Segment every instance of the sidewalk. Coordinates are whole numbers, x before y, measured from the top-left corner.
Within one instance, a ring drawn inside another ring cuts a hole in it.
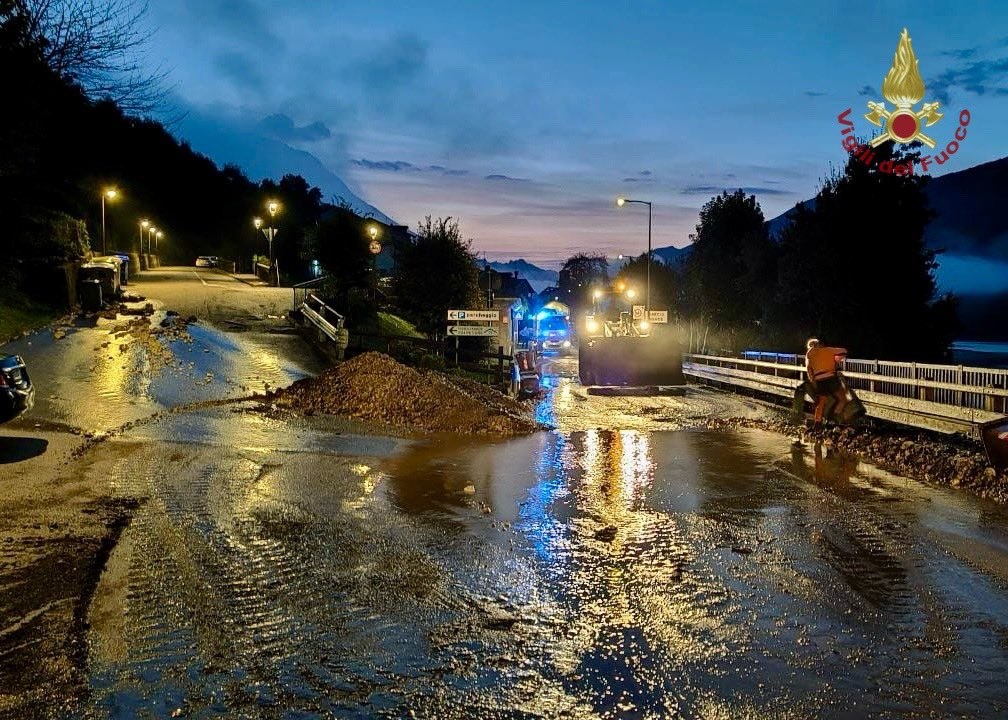
[[[220,272],[224,273],[248,285],[256,287],[273,287],[270,283],[261,279],[257,276],[253,274],[243,273],[232,273],[218,268]]]

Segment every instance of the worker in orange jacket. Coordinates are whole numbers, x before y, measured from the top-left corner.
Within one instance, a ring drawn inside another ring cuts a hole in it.
[[[842,416],[842,411],[847,402],[846,393],[838,375],[840,362],[847,356],[847,350],[843,348],[823,346],[818,339],[813,337],[807,341],[806,372],[809,380],[815,387],[818,400],[815,409],[814,421],[817,426],[830,411],[838,417]]]

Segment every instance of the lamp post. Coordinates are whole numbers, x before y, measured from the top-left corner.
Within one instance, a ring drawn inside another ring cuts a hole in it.
[[[140,221],[139,244],[139,252],[142,253],[143,251],[143,233],[148,227],[151,223],[146,219]]]
[[[259,231],[261,230],[263,222],[260,217],[254,217],[252,222],[254,227],[254,237],[253,252],[254,250],[252,272],[254,274],[258,273],[256,267],[258,254],[254,249],[255,241],[257,241]]]
[[[368,226],[368,233],[371,239],[369,245],[369,251],[372,253],[373,263],[372,273],[373,285],[372,302],[376,301],[377,287],[377,255],[381,253],[382,248],[381,244],[377,239],[379,232],[378,226],[375,223]]]
[[[152,225],[148,229],[148,242],[147,253],[150,254],[151,246],[151,240],[153,235],[157,232],[157,228]]]
[[[269,201],[266,206],[271,217],[270,224],[267,234],[269,241],[270,267],[272,268],[274,264],[272,247],[272,243],[275,232],[273,225],[274,220],[279,208],[279,204],[275,201]]]
[[[155,234],[155,255],[158,251],[158,241],[163,235],[162,231],[158,230]]]
[[[620,197],[616,200],[617,207],[622,207],[628,203],[633,203],[647,205],[648,209],[648,242],[647,265],[646,295],[645,300],[645,323],[650,314],[650,280],[651,258],[652,250],[651,246],[652,242],[652,203],[649,201],[643,201]]]
[[[106,255],[106,233],[105,210],[105,200],[107,196],[111,201],[117,196],[118,192],[115,188],[107,188],[102,191],[101,198],[102,228],[102,254]]]

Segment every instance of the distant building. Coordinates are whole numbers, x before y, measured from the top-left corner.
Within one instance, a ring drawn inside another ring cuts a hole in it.
[[[500,321],[497,325],[499,335],[494,340],[495,344],[504,348],[505,353],[512,354],[518,343],[518,334],[520,326],[530,316],[530,307],[536,294],[530,283],[516,272],[501,272],[488,267],[480,271],[479,280],[480,288],[487,298],[489,307],[500,311]]]

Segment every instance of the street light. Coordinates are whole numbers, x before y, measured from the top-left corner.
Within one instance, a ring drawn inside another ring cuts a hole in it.
[[[102,226],[102,254],[106,255],[106,233],[105,210],[105,200],[107,196],[109,200],[115,199],[118,194],[117,188],[107,188],[102,191],[101,198]]]
[[[150,222],[146,219],[140,221],[139,242],[139,252],[142,253],[143,249],[143,233],[150,224]]]
[[[162,231],[158,230],[155,234],[155,254],[157,253],[158,249],[158,241],[163,235]]]
[[[627,203],[634,203],[648,206],[648,243],[647,266],[646,296],[645,303],[645,309],[646,317],[649,316],[650,308],[650,282],[652,230],[652,202],[619,197],[616,201],[617,207],[622,207]]]
[[[270,199],[267,203],[267,209],[270,214],[270,226],[264,231],[269,242],[270,266],[271,270],[274,266],[272,243],[276,233],[276,231],[273,227],[273,222],[280,208],[279,202]]]
[[[373,257],[373,294],[372,301],[376,300],[377,288],[377,255],[381,253],[382,248],[381,244],[377,239],[379,232],[378,226],[375,223],[368,226],[367,231],[371,239],[369,246],[369,250]]]
[[[148,244],[147,251],[150,255],[151,245],[151,241],[153,234],[157,232],[157,228],[152,225],[148,229]]]

